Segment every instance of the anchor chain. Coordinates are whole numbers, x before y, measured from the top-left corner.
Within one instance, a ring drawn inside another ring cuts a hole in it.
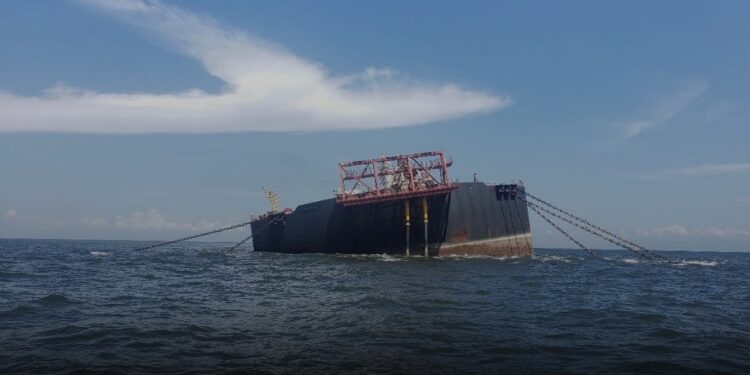
[[[594,231],[573,221],[545,208],[535,204],[527,201],[527,203],[530,207],[534,207],[547,213],[572,225],[576,227],[599,237],[611,243],[624,248],[637,254],[643,257],[648,258],[648,256],[642,253],[638,250],[631,247],[625,244],[612,239]]]
[[[252,234],[236,244],[227,250],[229,251],[233,251],[240,247],[241,246],[249,240],[256,234],[260,232],[260,230],[254,234]]]
[[[138,251],[152,249],[190,240],[193,239],[234,229],[249,225],[253,222],[251,221],[242,223],[194,235],[174,240],[159,243],[135,249]],[[278,218],[274,218],[266,223],[264,226],[234,246],[229,250],[234,250],[267,228],[271,224],[281,220]]]
[[[602,258],[600,256],[589,249],[581,243],[575,239],[569,234],[564,230],[553,222],[547,217],[538,210],[535,206],[529,205],[529,207],[548,223],[573,242],[577,244],[580,248],[584,250],[592,256],[598,258]]]
[[[654,259],[653,255],[649,253],[641,251],[627,244],[606,236],[601,233],[595,231],[590,228],[575,222],[552,211],[534,203],[524,199],[524,200],[529,206],[545,212],[576,227],[594,235],[607,241],[617,246],[621,247],[634,253],[644,258],[649,259]]]
[[[595,229],[616,239],[621,242],[629,245],[652,256],[666,261],[667,257],[652,250],[647,249],[640,245],[626,239],[612,232],[598,226],[579,216],[575,215],[556,206],[528,192],[524,192],[525,195],[545,205],[578,221]]]
[[[267,222],[260,228],[254,233],[251,234],[227,250],[232,251],[234,251],[256,235],[260,233],[270,226],[271,224],[275,224],[279,222],[283,221],[283,216],[278,216]]]

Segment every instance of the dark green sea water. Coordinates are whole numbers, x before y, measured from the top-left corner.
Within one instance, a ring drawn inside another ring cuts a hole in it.
[[[142,252],[132,250],[143,243],[106,241],[0,240],[0,373],[344,373],[750,373],[750,253],[670,252],[668,262],[641,261],[628,252],[605,251],[603,261],[572,250],[538,250],[535,257],[522,259],[473,257],[405,258],[387,256],[301,255],[255,253],[248,249],[227,252],[228,245],[191,243]]]

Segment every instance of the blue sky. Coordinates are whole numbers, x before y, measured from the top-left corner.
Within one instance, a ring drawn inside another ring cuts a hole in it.
[[[0,1],[0,179],[0,237],[138,239],[167,239],[238,221],[268,208],[260,186],[277,189],[284,207],[330,197],[336,185],[336,162],[383,154],[442,149],[454,158],[453,176],[467,181],[475,171],[487,183],[522,179],[529,190],[649,247],[667,249],[750,251],[750,75],[746,73],[750,62],[750,4],[743,1],[703,2],[699,1],[565,2],[522,1],[512,2],[384,2],[88,1],[30,2]],[[536,218],[531,218],[537,247],[574,247]],[[247,235],[238,231],[212,239],[233,240]],[[579,234],[591,246],[608,247],[606,243]]]

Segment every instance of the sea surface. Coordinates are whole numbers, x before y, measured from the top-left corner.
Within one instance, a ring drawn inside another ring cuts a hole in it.
[[[602,260],[574,250],[537,249],[533,258],[451,257],[441,258],[254,253],[249,247],[229,252],[229,243],[186,243],[145,251],[134,251],[142,242],[36,240],[0,240],[0,373],[328,373],[635,373],[750,373],[750,253],[666,252],[670,261],[647,261],[625,251],[602,251]]]

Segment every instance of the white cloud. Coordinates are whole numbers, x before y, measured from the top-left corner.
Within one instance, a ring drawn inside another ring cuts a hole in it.
[[[117,216],[112,219],[108,219],[103,217],[86,215],[81,220],[81,225],[94,228],[112,228],[125,231],[175,231],[175,230],[196,232],[217,229],[223,226],[221,223],[204,220],[200,220],[196,222],[180,222],[169,219],[157,209],[151,209],[147,211],[136,211],[128,216]]]
[[[17,211],[17,210],[10,208],[12,209],[8,209],[4,215],[5,220],[6,219],[10,219],[15,218],[18,212]]]
[[[175,93],[102,93],[74,88],[59,84],[49,89],[42,96],[24,97],[0,90],[0,131],[42,131],[120,133],[142,133],[163,132],[196,133],[254,131],[289,131],[382,128],[417,125],[497,110],[512,104],[509,97],[467,90],[454,85],[411,81],[392,70],[368,68],[361,74],[342,76],[331,75],[319,64],[305,60],[279,46],[245,33],[222,26],[216,21],[158,1],[136,0],[81,0],[85,3],[121,19],[201,63],[209,73],[225,82],[225,88],[218,95],[197,89]]]
[[[619,125],[625,130],[625,139],[632,138],[649,129],[661,126],[671,120],[678,114],[687,108],[690,104],[704,93],[708,87],[707,82],[692,82],[688,84],[679,92],[665,99],[652,109],[650,115],[645,119],[640,119]]]
[[[703,236],[723,238],[750,237],[750,229],[732,228],[720,228],[712,227],[705,229],[693,229],[674,224],[666,226],[649,229],[636,228],[636,233],[638,236],[673,237],[680,237]]]

